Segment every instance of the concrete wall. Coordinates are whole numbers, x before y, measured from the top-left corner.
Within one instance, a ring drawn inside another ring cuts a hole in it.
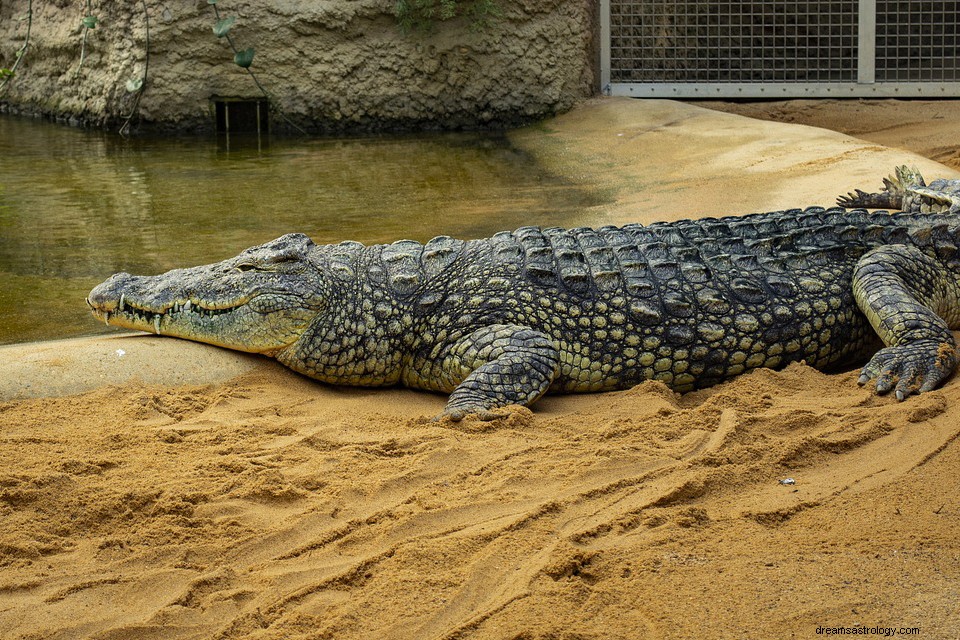
[[[403,33],[393,14],[394,0],[273,0],[262,2],[219,1],[221,14],[238,16],[231,33],[240,48],[255,47],[256,53],[252,68],[282,111],[300,126],[314,131],[501,126],[560,113],[597,89],[595,8],[590,0],[499,0],[502,15],[483,30],[472,30],[464,18],[438,23],[432,31]],[[133,97],[125,88],[126,81],[140,75],[146,62],[146,25],[141,2],[93,2],[93,14],[99,17],[99,26],[87,34],[86,59],[79,70],[84,4],[81,0],[34,1],[31,45],[16,75],[0,99],[0,105],[12,112],[39,113],[80,124],[114,126],[132,109]],[[213,36],[214,12],[206,0],[149,0],[149,73],[137,120],[146,126],[192,130],[212,127],[210,96],[256,97],[261,94],[245,71],[236,65],[226,41]],[[27,0],[6,0],[0,4],[0,67],[10,67],[26,32]]]

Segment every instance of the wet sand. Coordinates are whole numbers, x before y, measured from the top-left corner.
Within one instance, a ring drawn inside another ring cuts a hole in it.
[[[960,636],[960,502],[954,490],[960,465],[960,380],[902,404],[858,387],[854,370],[828,375],[799,364],[780,372],[760,370],[711,389],[679,396],[652,381],[616,394],[551,397],[494,422],[432,423],[445,398],[423,392],[336,388],[314,383],[273,363],[168,339],[131,337],[0,348],[0,379],[30,382],[0,388],[0,519],[0,638],[45,638],[447,638],[576,639],[817,637],[817,627],[920,627],[922,639]],[[866,130],[856,138],[818,128],[758,120],[670,101],[596,100],[552,121],[510,136],[559,175],[608,190],[610,204],[584,213],[585,223],[645,221],[821,204],[854,187],[873,188],[898,163],[916,164],[930,177],[960,175],[926,157],[928,146],[876,142]]]

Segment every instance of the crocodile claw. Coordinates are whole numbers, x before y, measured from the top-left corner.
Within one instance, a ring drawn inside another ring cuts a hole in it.
[[[858,208],[865,207],[866,197],[872,195],[859,189],[855,189],[855,193],[851,192],[844,196],[842,195],[837,198],[837,203],[840,207],[847,208]]]
[[[448,409],[433,418],[431,422],[442,422],[446,420],[456,423],[471,415],[476,416],[479,420],[487,422],[495,420],[506,416],[509,412],[501,410],[494,410],[478,408],[457,408],[455,409]]]
[[[877,352],[863,369],[858,380],[859,385],[864,385],[872,379],[876,380],[876,391],[882,395],[893,390],[898,401],[902,401],[914,393],[923,393],[935,389],[949,376],[958,364],[958,355],[956,346],[932,340],[919,340],[910,343],[884,348]]]

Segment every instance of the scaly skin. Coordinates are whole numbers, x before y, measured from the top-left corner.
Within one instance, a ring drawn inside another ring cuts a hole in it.
[[[94,289],[87,300],[95,316],[111,324],[271,355],[300,373],[329,383],[370,386],[398,384],[451,394],[444,415],[457,420],[472,412],[488,418],[509,404],[531,404],[544,393],[592,392],[627,388],[647,379],[660,380],[679,392],[705,387],[758,367],[781,367],[800,359],[822,369],[868,355],[878,337],[886,344],[863,369],[862,383],[874,378],[879,392],[895,390],[898,398],[937,387],[957,368],[957,348],[950,330],[960,325],[960,215],[852,211],[812,208],[735,217],[593,229],[523,228],[481,240],[463,241],[441,236],[422,245],[412,240],[368,247],[354,242],[320,246],[301,234],[288,235],[219,263],[145,278],[119,273]]]
[[[839,206],[847,208],[894,209],[909,213],[960,213],[960,180],[937,179],[928,186],[917,169],[904,166],[895,168],[895,175],[884,179],[884,188],[881,192],[869,193],[857,189],[846,196],[841,196],[836,200]]]

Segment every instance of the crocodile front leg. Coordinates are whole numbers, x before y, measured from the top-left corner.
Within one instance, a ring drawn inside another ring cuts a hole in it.
[[[527,327],[512,325],[491,325],[475,331],[452,346],[444,360],[443,367],[458,379],[465,373],[469,372],[451,394],[441,418],[446,416],[457,422],[468,414],[477,413],[483,418],[495,417],[491,410],[512,404],[529,405],[543,395],[555,377],[559,368],[559,355],[556,347],[547,335]]]
[[[949,328],[960,324],[957,309],[959,288],[957,277],[939,262],[912,246],[890,245],[877,248],[863,256],[855,267],[852,284],[855,297],[860,307],[886,346],[877,353],[862,370],[860,385],[875,378],[877,391],[884,394],[894,388],[899,401],[912,394],[929,391],[940,385],[955,369],[958,363],[957,346]]]

